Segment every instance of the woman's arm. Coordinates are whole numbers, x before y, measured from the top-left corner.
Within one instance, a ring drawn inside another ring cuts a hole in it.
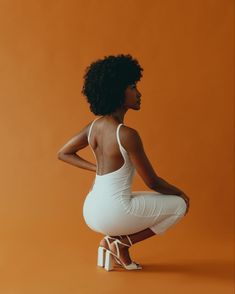
[[[80,168],[96,172],[96,165],[84,159],[75,153],[74,154],[70,154],[58,153],[58,159],[75,166]]]
[[[73,136],[57,153],[57,157],[58,159],[75,166],[84,169],[97,172],[96,171],[96,165],[84,159],[80,156],[76,154],[78,151],[88,146],[87,133],[88,135],[89,128],[91,123],[90,123],[84,127],[81,131]]]
[[[154,185],[150,187],[152,188],[151,189],[163,194],[170,194],[180,196],[182,194],[184,194],[184,192],[175,186],[169,183],[165,180],[162,178],[158,176],[158,177]]]
[[[126,127],[121,130],[124,130],[122,139],[124,146],[128,152],[132,162],[136,169],[138,173],[145,183],[150,189],[154,190],[163,194],[181,195],[184,192],[177,187],[172,185],[159,176],[158,176],[153,167],[145,152],[144,148],[143,143],[139,134],[134,128]]]

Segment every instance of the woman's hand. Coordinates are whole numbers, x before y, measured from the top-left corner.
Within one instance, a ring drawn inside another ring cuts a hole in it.
[[[189,204],[190,199],[185,193],[181,193],[183,194],[177,196],[181,197],[186,201],[187,207],[185,214],[185,216],[188,212],[190,203]]]

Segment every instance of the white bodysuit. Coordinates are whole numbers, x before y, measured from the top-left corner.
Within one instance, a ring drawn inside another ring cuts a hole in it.
[[[121,168],[112,172],[102,175],[96,174],[93,186],[90,190],[85,199],[83,207],[83,216],[86,223],[90,229],[105,235],[121,235],[132,234],[143,230],[149,228],[156,234],[161,234],[174,224],[175,224],[185,215],[186,209],[186,203],[184,199],[179,196],[162,194],[154,191],[131,191],[132,182],[136,171],[126,151],[120,142],[119,133],[120,127],[124,124],[120,123],[116,130],[116,136],[120,151],[125,161]],[[88,142],[95,157],[95,153],[90,144],[90,136],[93,125],[97,118],[91,124],[88,134]]]

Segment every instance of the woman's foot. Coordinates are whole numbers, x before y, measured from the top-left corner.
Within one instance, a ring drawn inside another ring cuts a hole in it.
[[[109,246],[106,240],[104,238],[100,241],[99,245],[107,249],[109,249]],[[116,237],[110,236],[111,237],[121,240],[121,237],[119,236],[114,236]],[[110,238],[109,241],[111,243],[115,240]]]
[[[120,260],[126,265],[131,263],[132,261],[129,254],[129,247],[126,246],[119,243],[118,244],[120,255]],[[107,249],[108,249],[113,252],[113,253],[117,255],[117,253],[116,246],[112,242],[116,240],[110,238],[109,241],[111,245],[110,244],[110,249],[106,240],[104,238],[100,241],[99,245]],[[127,239],[119,236],[109,236],[117,239],[118,239],[122,242],[128,245],[130,245],[130,244]]]
[[[129,247],[126,246],[119,243],[117,243],[117,245],[119,249],[119,259],[126,265],[128,265],[132,263],[132,261],[129,254]],[[118,255],[118,252],[115,244],[112,242],[110,246],[110,251],[112,252],[116,255]],[[120,240],[120,241],[128,245],[129,245],[129,242],[127,240],[123,239]]]

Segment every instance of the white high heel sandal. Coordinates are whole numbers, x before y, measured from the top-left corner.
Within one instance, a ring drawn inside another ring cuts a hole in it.
[[[105,254],[107,249],[105,247],[101,246],[99,246],[98,249],[98,256],[97,265],[101,267],[104,267],[105,263]],[[109,240],[109,239],[116,240],[118,239],[112,237],[108,235],[107,234],[104,238],[107,242],[110,250],[110,246],[111,244]],[[116,261],[120,266],[121,264],[117,259]],[[121,236],[118,237],[122,238]]]
[[[125,246],[129,247],[133,244],[132,243],[128,235],[126,235],[129,241],[130,245],[128,245],[122,242],[118,239],[112,242],[115,244],[116,248],[117,254],[114,253],[107,249],[106,250],[105,263],[105,267],[104,265],[105,270],[109,271],[113,269],[114,261],[115,260],[119,262],[125,269],[130,270],[137,270],[142,269],[142,266],[139,264],[133,261],[130,264],[126,265],[120,260],[120,253],[118,245],[119,244],[125,245]]]

